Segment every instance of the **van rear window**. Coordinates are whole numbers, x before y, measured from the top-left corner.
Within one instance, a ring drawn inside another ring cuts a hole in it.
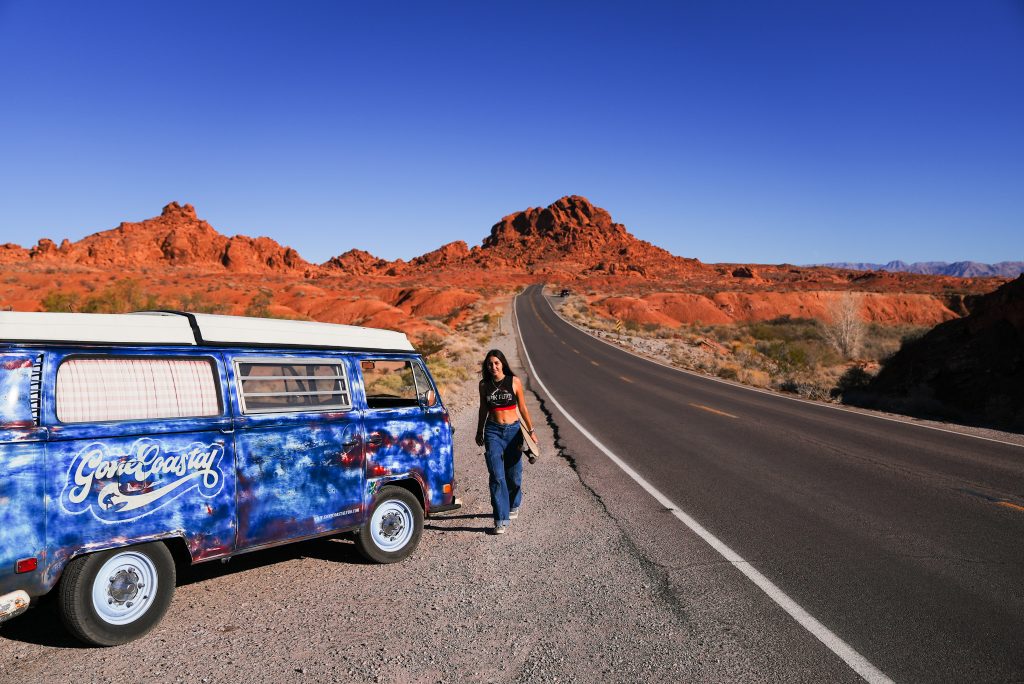
[[[132,358],[71,358],[62,363],[57,372],[55,397],[57,418],[66,423],[124,420],[161,419],[212,416],[221,414],[219,394],[212,361],[203,359]]]
[[[340,362],[328,359],[290,360],[260,360],[236,361],[237,374],[240,382],[242,406],[244,413],[264,413],[319,410],[346,410],[351,408],[350,394],[344,368]]]

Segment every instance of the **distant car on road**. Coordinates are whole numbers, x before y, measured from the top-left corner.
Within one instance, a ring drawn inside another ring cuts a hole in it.
[[[565,297],[570,295],[571,293],[569,289],[562,289],[560,292],[559,296],[561,297]]]

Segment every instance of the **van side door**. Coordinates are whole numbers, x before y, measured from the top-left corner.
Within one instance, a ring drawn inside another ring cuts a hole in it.
[[[361,413],[353,408],[349,381],[350,367],[345,355],[253,352],[232,354],[232,382],[238,410],[234,425],[238,470],[238,549],[253,548],[353,527],[360,522],[363,483],[363,450]]]

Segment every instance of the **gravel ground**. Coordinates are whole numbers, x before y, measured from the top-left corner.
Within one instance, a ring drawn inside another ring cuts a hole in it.
[[[170,611],[154,631],[139,641],[108,649],[83,648],[60,627],[52,601],[0,627],[0,682],[291,682],[314,681],[425,682],[594,682],[700,681],[739,679],[752,670],[741,649],[729,648],[713,615],[691,620],[691,608],[668,588],[662,567],[651,562],[576,473],[570,460],[554,453],[552,431],[532,396],[530,407],[546,457],[525,467],[523,512],[505,536],[493,536],[485,467],[480,448],[474,444],[475,406],[463,407],[455,414],[457,487],[465,507],[454,514],[429,520],[418,550],[402,564],[380,566],[362,563],[351,541],[317,540],[238,557],[227,564],[206,564],[183,570]],[[513,336],[506,334],[492,341],[520,369]]]

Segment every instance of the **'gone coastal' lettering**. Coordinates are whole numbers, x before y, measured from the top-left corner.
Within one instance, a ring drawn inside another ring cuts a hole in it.
[[[96,442],[86,447],[72,461],[62,499],[63,506],[72,513],[79,513],[88,508],[100,520],[119,521],[133,519],[150,513],[182,493],[196,487],[207,497],[215,495],[221,488],[223,478],[218,466],[225,449],[222,444],[191,443],[178,450],[166,451],[160,441],[144,438],[136,441],[126,453],[112,453],[105,444]]]

